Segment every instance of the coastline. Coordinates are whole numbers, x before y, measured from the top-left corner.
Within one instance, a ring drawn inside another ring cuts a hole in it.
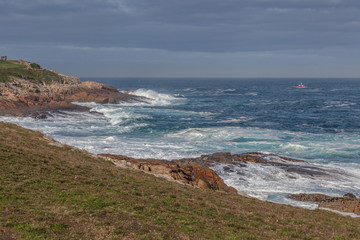
[[[3,198],[0,208],[3,216],[0,221],[0,236],[6,236],[10,239],[17,236],[27,239],[43,237],[48,239],[81,237],[92,238],[122,238],[135,239],[142,237],[184,239],[196,239],[200,238],[213,239],[219,238],[286,239],[320,238],[325,239],[336,239],[342,237],[353,239],[360,237],[358,229],[360,219],[347,217],[323,210],[310,210],[263,201],[233,193],[227,193],[205,189],[198,189],[123,167],[119,168],[111,162],[82,150],[56,142],[41,133],[28,130],[13,124],[0,122],[0,158],[4,167],[0,171],[1,191]]]
[[[240,194],[236,189],[224,183],[224,180],[213,170],[214,166],[224,164],[223,171],[232,173],[231,166],[239,166],[246,167],[245,163],[252,163],[264,166],[275,166],[283,169],[289,172],[294,172],[301,175],[308,176],[325,176],[329,174],[322,169],[312,166],[297,165],[297,163],[307,163],[303,160],[297,159],[270,154],[256,152],[252,152],[233,155],[225,152],[219,152],[209,155],[205,155],[195,158],[187,158],[170,160],[152,159],[138,159],[121,155],[115,155],[103,153],[94,155],[95,154],[87,153],[93,156],[98,156],[107,159],[112,162],[117,166],[137,170],[172,181],[202,189],[207,189]],[[322,194],[322,198],[319,200],[311,195],[321,195],[321,194],[308,194],[303,193],[289,195],[288,198],[298,201],[316,203],[318,209],[323,209],[333,211],[338,214],[347,215],[354,217],[360,217],[360,201],[351,193],[345,194],[343,198],[339,196],[335,197]],[[42,119],[51,114],[48,109],[44,110],[39,108],[35,115],[31,111],[31,117]],[[45,137],[55,144],[61,146],[64,144],[54,141],[49,137]],[[74,105],[73,111],[78,111],[77,106],[79,105]],[[345,198],[348,194],[352,194],[352,198]],[[55,108],[51,111],[63,110]],[[89,111],[85,106],[83,111]]]
[[[11,84],[5,82],[0,85],[0,98],[7,100],[0,104],[0,115],[7,116],[29,117],[40,119],[45,119],[51,117],[59,111],[89,112],[90,108],[71,103],[75,101],[80,102],[92,102],[100,104],[112,104],[121,102],[130,103],[147,103],[152,99],[142,96],[138,96],[128,93],[134,93],[132,90],[125,93],[121,93],[114,87],[104,84],[90,81],[82,82],[79,78],[66,76],[52,71],[62,82],[57,82],[46,85],[26,79],[13,79]],[[154,169],[160,168],[156,174],[160,172],[162,176],[170,180],[176,180],[186,184],[201,188],[234,192],[238,191],[231,187],[227,186],[219,175],[219,171],[225,175],[234,171],[233,167],[246,167],[246,163],[254,163],[260,165],[276,167],[288,173],[311,177],[324,176],[331,174],[322,169],[315,166],[301,166],[296,163],[307,163],[301,160],[280,156],[273,154],[265,154],[254,152],[241,154],[219,153],[192,158],[174,160],[165,162],[157,159],[140,159],[130,158],[125,156],[103,155],[114,160],[128,161],[125,165],[127,164],[135,169],[140,169],[146,172],[154,173]],[[340,201],[333,209],[345,212],[359,213],[358,210],[351,207],[343,207],[344,203]],[[219,168],[220,165],[228,165],[225,167]],[[218,169],[216,174],[214,167]],[[317,203],[322,207],[323,203]],[[328,199],[332,198],[328,195]],[[358,201],[355,197],[354,201]]]
[[[106,84],[90,81],[82,81],[77,77],[66,76],[55,71],[42,68],[37,64],[21,60],[16,61],[0,61],[2,67],[0,73],[0,115],[7,116],[16,116],[41,115],[45,116],[47,111],[69,110],[86,111],[90,109],[77,105],[71,102],[92,102],[104,104],[112,104],[122,102],[145,102],[149,99],[120,92],[115,88]]]
[[[19,117],[23,117],[30,116],[36,118],[46,118],[48,114],[49,115],[54,112],[61,111],[77,111],[82,112],[91,110],[90,109],[90,108],[66,102],[62,102],[64,103],[49,104],[38,106],[26,107],[28,106],[22,107],[11,108],[5,109],[0,109],[0,116],[10,117],[12,116]]]
[[[29,116],[40,119],[44,119],[59,111],[89,111],[90,108],[71,103],[74,102],[93,102],[101,104],[112,104],[122,102],[129,102],[146,103],[151,99],[126,93],[121,93],[114,87],[100,83],[88,81],[83,83],[79,78],[66,76],[53,71],[49,71],[53,76],[52,82],[45,84],[40,79],[34,80],[23,78],[12,78],[10,82],[6,82],[0,83],[0,98],[3,100],[0,105],[0,115],[7,116]],[[211,169],[215,164],[219,165],[223,164],[228,165],[220,171],[225,172],[233,172],[232,167],[245,167],[244,163],[253,163],[268,166],[274,166],[287,172],[310,176],[325,176],[332,173],[323,172],[323,169],[312,166],[296,166],[297,162],[303,162],[305,161],[280,156],[273,154],[265,154],[254,152],[240,154],[220,153],[216,153],[195,158],[181,159],[166,162],[155,159],[135,159],[124,156],[102,155],[115,160],[125,161],[124,166],[130,166],[134,169],[140,169],[146,172],[161,175],[167,179],[174,180],[200,188],[219,190],[227,192],[237,192],[234,188],[227,186],[217,173]],[[27,71],[48,71],[44,69],[32,69],[29,62],[18,62],[27,66]],[[335,207],[336,210],[358,213],[358,208],[352,209],[340,207]],[[319,203],[321,207],[325,203]],[[355,196],[354,201],[358,201]]]

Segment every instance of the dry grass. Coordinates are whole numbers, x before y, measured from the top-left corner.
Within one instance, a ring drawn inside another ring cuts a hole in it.
[[[39,133],[24,129],[12,124],[0,123],[0,239],[304,239],[360,239],[360,220],[342,216],[322,210],[313,211],[261,201],[234,194],[229,194],[207,190],[201,190],[171,182],[141,172],[114,167],[112,163],[67,146],[53,146]]]

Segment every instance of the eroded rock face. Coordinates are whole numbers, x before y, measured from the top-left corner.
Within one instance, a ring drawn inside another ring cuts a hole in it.
[[[125,156],[105,154],[101,154],[101,156],[108,158],[123,166],[128,167],[150,173],[159,176],[163,177],[169,180],[174,180],[196,187],[203,189],[209,189],[235,193],[237,192],[234,188],[227,186],[224,182],[213,170],[209,168],[204,166],[194,165],[190,164],[185,166],[180,166],[174,162],[170,161],[154,159],[138,159],[130,158]]]
[[[54,110],[64,109],[65,110],[88,110],[88,108],[83,107],[70,103],[74,101],[85,102],[108,103],[131,102],[141,101],[146,103],[146,98],[136,96],[119,92],[116,88],[103,84],[95,82],[81,82],[79,78],[58,74],[63,79],[63,83],[58,83],[46,84],[36,81],[18,78],[14,79],[10,82],[4,82],[0,83],[0,115],[8,115],[23,116],[30,115],[37,111]]]
[[[355,194],[349,193],[346,194],[342,197],[332,197],[327,195],[321,194],[307,194],[301,193],[303,194],[298,194],[290,195],[289,198],[295,200],[300,201],[304,201],[313,202],[317,203],[319,207],[327,208],[343,212],[353,213],[359,215],[360,215],[360,200],[356,198]]]

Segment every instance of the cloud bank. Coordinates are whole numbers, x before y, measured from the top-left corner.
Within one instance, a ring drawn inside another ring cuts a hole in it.
[[[283,62],[279,59],[292,52],[303,58],[305,54],[310,61],[318,56],[318,61],[330,61],[336,51],[343,58],[348,67],[358,64],[360,60],[356,56],[360,48],[360,1],[356,0],[201,0],[101,0],[79,0],[75,1],[65,0],[2,0],[0,4],[0,30],[3,34],[0,39],[1,46],[14,52],[15,46],[32,48],[38,48],[40,58],[46,58],[45,47],[55,52],[66,51],[70,55],[78,51],[95,56],[95,52],[99,50],[109,53],[108,57],[116,60],[116,54],[109,52],[135,51],[143,53],[142,58],[147,58],[146,54],[155,54],[155,58],[172,53],[173,59],[179,54],[185,54],[190,58],[201,53],[208,53],[214,58],[221,56],[238,56],[238,61],[242,62],[241,53],[255,57],[260,53],[271,53],[279,67]],[[360,72],[351,70],[351,76],[356,76]],[[258,67],[269,68],[265,62]],[[33,52],[29,49],[23,55],[29,55]],[[123,62],[122,56],[117,57]],[[212,66],[217,61],[212,60]],[[308,57],[310,50],[312,57]],[[331,65],[336,65],[334,60]],[[235,61],[231,58],[227,61]]]

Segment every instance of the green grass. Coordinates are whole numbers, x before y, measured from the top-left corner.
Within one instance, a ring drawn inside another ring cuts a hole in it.
[[[6,61],[0,61],[0,69],[18,68],[26,68],[26,66],[22,64],[16,64],[17,61],[15,60],[10,60]]]
[[[12,238],[20,239],[226,239],[360,239],[360,220],[321,210],[314,211],[266,202],[233,194],[198,189],[157,178],[139,171],[117,168],[112,163],[67,146],[57,147],[49,144],[40,133],[24,129],[15,125],[0,122],[0,239]]]
[[[52,72],[45,69],[41,69],[40,65],[33,63],[28,64],[32,67],[28,70],[24,64],[17,64],[17,60],[10,60],[8,61],[0,61],[0,82],[8,82],[15,78],[21,78],[41,82],[46,84],[55,83],[63,83],[63,79],[57,74]]]
[[[63,83],[63,79],[55,73],[52,72],[44,69],[33,69],[13,68],[10,68],[6,69],[0,69],[0,82],[4,82],[11,81],[11,79],[16,78],[21,78],[40,82],[48,84],[53,83]]]

